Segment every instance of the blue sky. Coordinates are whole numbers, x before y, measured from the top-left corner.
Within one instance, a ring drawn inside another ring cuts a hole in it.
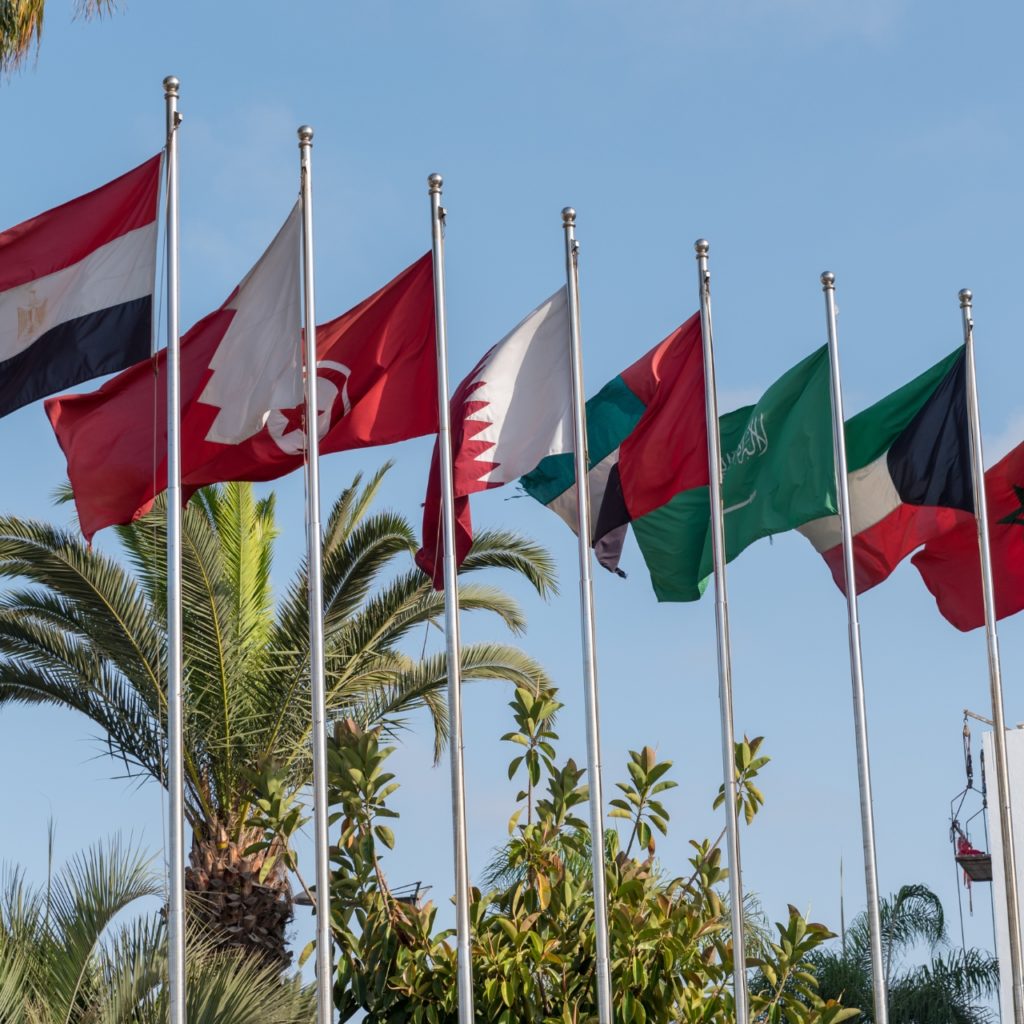
[[[887,0],[840,5],[804,0],[741,0],[728,4],[578,0],[204,4],[150,5],[133,0],[106,21],[72,22],[65,5],[52,5],[38,62],[0,87],[0,222],[7,226],[104,182],[159,150],[163,137],[162,76],[181,77],[182,326],[219,305],[268,243],[293,202],[299,183],[295,127],[313,124],[319,319],[344,311],[430,247],[426,174],[445,174],[451,366],[454,384],[490,345],[563,281],[561,207],[577,207],[586,379],[591,394],[696,309],[694,238],[710,238],[721,409],[743,404],[825,339],[819,272],[835,270],[847,414],[853,414],[941,358],[961,341],[957,289],[974,289],[980,387],[989,463],[1024,437],[1019,327],[1022,143],[1019,49],[1024,13],[1008,1],[978,6]],[[742,837],[745,881],[777,919],[791,902],[838,929],[840,857],[846,864],[846,918],[864,905],[844,601],[808,542],[789,534],[751,548],[729,567],[737,732],[766,735],[765,811]],[[947,835],[949,800],[964,784],[960,751],[961,709],[989,710],[984,636],[958,634],[942,620],[909,563],[861,602],[881,889],[921,880],[940,893],[957,933],[957,876]],[[596,577],[605,780],[610,790],[630,749],[649,744],[676,763],[672,835],[659,848],[668,870],[683,870],[687,838],[718,834],[722,819],[709,808],[721,777],[713,605],[657,605],[633,543],[623,559],[630,578]],[[91,726],[67,712],[7,707],[0,711],[0,772],[9,781],[0,855],[44,877],[47,818],[56,819],[58,857],[119,829],[160,850],[166,804],[158,787],[119,781]],[[562,595],[545,605],[512,582],[531,618],[524,644],[562,687],[562,753],[584,760],[574,536],[549,511],[499,490],[473,500],[477,524],[514,527],[546,543],[560,562]],[[451,891],[448,767],[432,767],[426,722],[414,721],[395,759],[402,783],[398,853],[386,865],[395,884],[423,879],[443,901]],[[505,776],[506,690],[479,683],[465,692],[472,873],[478,875],[504,833],[515,790]],[[50,499],[65,470],[40,404],[2,421],[3,512],[64,520]],[[387,456],[396,459],[382,502],[418,522],[431,443],[424,439],[386,451],[330,456],[323,461],[324,500]],[[302,480],[296,475],[276,483],[282,528],[276,579],[283,585],[302,552]],[[1001,624],[1008,723],[1024,719],[1024,620]],[[987,888],[977,885],[967,941],[991,945]],[[469,621],[468,638],[500,637],[495,623]]]

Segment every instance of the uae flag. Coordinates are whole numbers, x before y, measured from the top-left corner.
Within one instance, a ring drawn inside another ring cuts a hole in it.
[[[182,475],[186,497],[206,484],[234,480],[272,480],[302,466],[306,449],[299,290],[300,211],[297,205],[270,247],[222,307],[201,320],[181,339]],[[428,253],[348,313],[317,328],[317,423],[321,453],[385,444],[437,430],[432,261]],[[89,538],[105,526],[129,522],[145,512],[166,486],[166,351],[123,372],[93,393],[52,398],[45,407],[67,460],[82,532]]]
[[[917,378],[846,422],[846,436],[856,583],[860,593],[884,581],[904,558],[922,545],[968,519],[973,524],[973,491],[971,482],[965,372],[965,350],[961,347]],[[800,530],[823,556],[837,584],[845,593],[841,525],[837,514],[806,524]]]
[[[586,405],[590,492],[592,508],[592,544],[600,564],[622,576],[619,561],[629,522],[662,505],[681,490],[708,485],[702,337],[699,313],[695,315],[601,389]],[[559,515],[574,531],[577,527],[577,491],[573,453],[547,456],[519,481],[526,492]]]
[[[123,369],[145,358],[151,350],[153,293],[155,276],[160,157],[156,157],[102,187],[0,233],[0,417],[36,400],[90,379]]]
[[[570,359],[570,332],[566,288],[562,288],[531,312],[507,336],[490,349],[458,387],[450,400],[456,533],[456,559],[460,566],[472,546],[472,527],[468,495],[513,482],[547,456],[573,451],[572,390]],[[422,546],[415,557],[418,565],[432,580],[436,589],[444,589],[439,452],[435,443],[424,507]]]
[[[986,472],[985,483],[996,610],[997,618],[1003,618],[1024,610],[1024,443]],[[966,631],[983,626],[985,621],[981,582],[979,543],[977,525],[973,517],[962,521],[952,530],[930,541],[911,559],[935,599],[940,612],[956,628]]]

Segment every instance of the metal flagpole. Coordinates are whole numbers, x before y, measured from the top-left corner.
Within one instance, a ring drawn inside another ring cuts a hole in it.
[[[577,484],[577,522],[581,624],[586,719],[590,816],[596,947],[596,977],[599,1024],[611,1024],[613,1011],[609,959],[609,941],[605,865],[604,805],[601,761],[596,649],[596,628],[591,567],[591,511],[578,282],[578,243],[575,237],[575,209],[568,207],[562,210],[564,234],[571,344],[575,473]]]
[[[996,621],[996,613],[984,476],[984,465],[976,375],[973,333],[972,292],[964,288],[959,294],[966,354],[967,394],[971,445],[971,466],[979,544],[993,723],[993,742],[996,759],[996,791],[1000,817],[1000,826],[1010,950],[1010,964],[1015,1024],[1024,1023],[1024,977],[1015,854],[1005,739],[1004,707]]]
[[[709,468],[712,554],[714,562],[716,623],[722,748],[732,927],[735,1019],[742,1024],[749,1020],[744,931],[744,904],[738,826],[737,785],[728,608],[726,582],[726,558],[722,488],[722,465],[719,433],[708,262],[709,242],[700,238],[694,245],[698,266]]]
[[[181,121],[178,111],[179,80],[172,75],[163,80],[166,112],[167,296],[167,486],[166,509],[167,553],[167,655],[169,842],[168,968],[169,1004],[169,1024],[185,1024],[186,1017],[184,872],[184,803],[181,536],[182,524],[180,437],[180,377],[178,239],[179,216],[178,203],[177,131]]]
[[[888,997],[882,957],[882,942],[875,845],[873,808],[858,610],[843,409],[837,336],[834,286],[835,274],[826,271],[820,277],[825,297],[828,339],[835,467],[841,524],[848,611],[848,629],[863,850],[871,953],[874,1024],[888,1024]]]
[[[313,128],[303,125],[298,130],[300,161],[302,214],[305,394],[305,432],[307,448],[306,488],[308,587],[312,716],[313,788],[316,895],[316,968],[317,1024],[331,1024],[333,1017],[333,981],[327,789],[326,693],[324,659],[322,555],[320,512],[318,411],[317,400],[317,364],[311,186],[311,153]]]
[[[474,1024],[470,915],[470,887],[468,861],[461,693],[461,650],[459,628],[459,603],[455,541],[454,487],[448,381],[443,229],[446,212],[441,203],[443,179],[439,173],[428,176],[428,193],[430,198],[437,368],[438,415],[439,419],[438,441],[444,552],[443,562],[450,739],[449,743],[454,854],[455,858],[458,1000],[458,1024]]]

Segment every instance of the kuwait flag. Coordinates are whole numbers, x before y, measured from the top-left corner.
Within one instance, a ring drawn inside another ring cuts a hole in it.
[[[157,237],[156,222],[161,158],[157,156],[107,185],[0,233],[0,417],[40,398],[90,379],[123,369],[150,355]]]
[[[495,346],[491,348],[458,387],[450,400],[456,532],[456,559],[460,566],[472,546],[472,525],[468,495],[514,481],[546,456],[573,452],[572,391],[570,360],[570,332],[566,288],[562,288],[540,305]],[[416,555],[417,564],[431,578],[436,589],[443,589],[443,541],[438,447],[435,443],[424,508],[422,547]]]
[[[973,524],[973,491],[971,480],[965,373],[965,351],[962,346],[916,379],[846,422],[846,436],[857,591],[862,593],[886,579],[900,561],[917,548],[968,518]],[[800,530],[824,557],[838,586],[845,592],[840,520],[835,514],[806,524]]]
[[[300,217],[297,205],[267,251],[221,307],[197,323],[181,340],[182,474],[186,495],[205,485],[225,480],[273,480],[304,465],[306,434],[300,322],[299,255]],[[428,253],[343,316],[317,327],[317,423],[321,453],[385,444],[434,432],[437,428],[432,261]],[[46,402],[47,413],[65,455],[82,531],[89,538],[105,526],[128,522],[147,511],[154,497],[166,488],[166,352],[131,367],[92,393],[61,396]]]
[[[678,491],[707,485],[708,480],[702,339],[699,313],[694,315],[654,348],[612,380],[586,403],[589,473],[593,531],[592,544],[601,565],[623,576],[618,564],[628,524],[662,504]],[[546,457],[519,481],[527,493],[557,513],[575,532],[577,524],[577,492],[572,452]]]
[[[1024,445],[1020,445],[984,474],[997,619],[1003,618],[1024,610]],[[984,625],[984,608],[982,595],[978,530],[973,515],[948,532],[930,541],[911,559],[936,601],[940,612],[956,628],[967,631]]]

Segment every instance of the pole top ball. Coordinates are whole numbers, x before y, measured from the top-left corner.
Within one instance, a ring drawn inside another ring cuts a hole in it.
[[[567,226],[570,225],[574,225],[576,220],[576,210],[572,207],[564,207],[561,213],[563,224]]]
[[[314,135],[314,131],[312,127],[308,125],[301,125],[296,132],[301,145],[311,143]]]
[[[709,240],[702,238],[700,238],[694,242],[694,249],[698,257],[708,255],[710,247]]]
[[[826,289],[834,288],[835,282],[835,274],[830,271],[825,271],[820,275],[820,279],[823,286]]]
[[[427,179],[429,194],[440,193],[443,185],[443,176],[439,173],[436,172],[429,175]]]
[[[959,292],[959,296],[961,307],[968,307],[971,305],[973,296],[971,289],[961,289]]]
[[[165,92],[165,96],[178,96],[180,84],[178,77],[171,75],[173,76],[168,76],[163,79],[163,84]]]

